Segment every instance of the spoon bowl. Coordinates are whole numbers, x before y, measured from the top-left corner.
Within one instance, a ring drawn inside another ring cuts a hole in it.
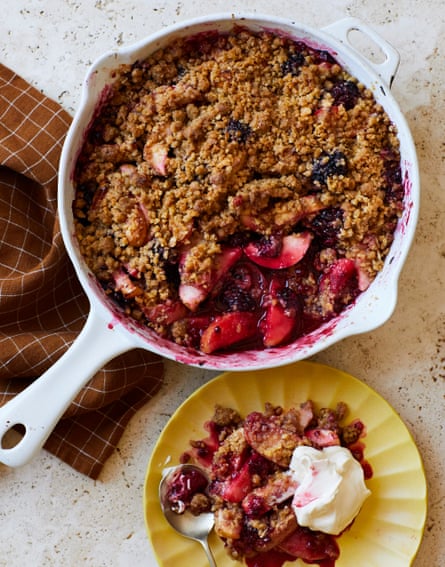
[[[214,515],[210,512],[205,512],[195,516],[188,509],[182,510],[172,504],[169,500],[168,495],[172,482],[178,471],[185,472],[196,472],[202,475],[207,479],[207,475],[200,467],[189,464],[183,464],[165,470],[162,477],[159,488],[159,499],[163,513],[170,526],[174,528],[178,533],[201,544],[207,556],[210,567],[217,567],[208,543],[208,537],[214,526]]]

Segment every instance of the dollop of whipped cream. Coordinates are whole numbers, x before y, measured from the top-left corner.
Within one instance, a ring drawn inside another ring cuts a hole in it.
[[[359,512],[370,491],[365,485],[363,470],[359,462],[354,458],[349,450],[340,446],[334,446],[326,447],[321,450],[306,446],[299,446],[294,451],[290,465],[290,473],[297,485],[292,504],[299,525],[329,534],[338,535],[349,525]]]

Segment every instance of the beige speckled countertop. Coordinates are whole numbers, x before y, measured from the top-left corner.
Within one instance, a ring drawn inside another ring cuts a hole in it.
[[[424,537],[414,567],[439,567],[444,564],[445,550],[445,441],[445,205],[445,123],[445,12],[442,0],[416,1],[348,0],[284,1],[248,0],[232,2],[209,0],[199,6],[190,0],[54,0],[1,0],[0,37],[0,60],[74,113],[79,100],[81,83],[88,65],[104,52],[116,46],[132,42],[166,25],[204,13],[238,10],[285,16],[318,28],[346,16],[355,16],[367,23],[399,50],[402,61],[392,90],[410,126],[418,151],[422,186],[421,209],[416,238],[401,277],[399,299],[394,315],[384,326],[371,333],[350,338],[316,356],[315,360],[340,368],[363,380],[387,399],[408,426],[424,459],[429,495],[429,508]],[[215,374],[168,362],[165,384],[157,397],[135,416],[98,481],[89,480],[44,452],[20,470],[0,466],[0,566],[16,567],[65,566],[84,565],[94,567],[140,565],[157,565],[146,537],[142,509],[142,490],[146,467],[152,447],[172,412],[191,392]]]

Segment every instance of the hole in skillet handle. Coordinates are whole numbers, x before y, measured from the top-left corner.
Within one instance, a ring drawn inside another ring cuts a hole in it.
[[[13,425],[3,433],[0,442],[0,447],[5,450],[12,449],[19,444],[26,434],[27,430],[24,424],[19,423]]]
[[[390,88],[397,72],[400,61],[400,56],[397,50],[388,42],[370,27],[357,18],[345,18],[329,25],[323,28],[323,30],[341,42],[347,45],[358,55],[371,66],[380,77]]]
[[[383,64],[386,61],[387,57],[385,53],[377,43],[360,29],[354,28],[347,33],[348,40],[353,47],[367,58],[371,62],[377,65]]]

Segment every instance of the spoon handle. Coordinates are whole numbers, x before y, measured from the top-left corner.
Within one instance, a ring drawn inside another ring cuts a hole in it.
[[[208,543],[207,539],[202,539],[204,540],[200,540],[200,542],[204,549],[206,553],[210,567],[216,567],[216,564],[211,550]]]

